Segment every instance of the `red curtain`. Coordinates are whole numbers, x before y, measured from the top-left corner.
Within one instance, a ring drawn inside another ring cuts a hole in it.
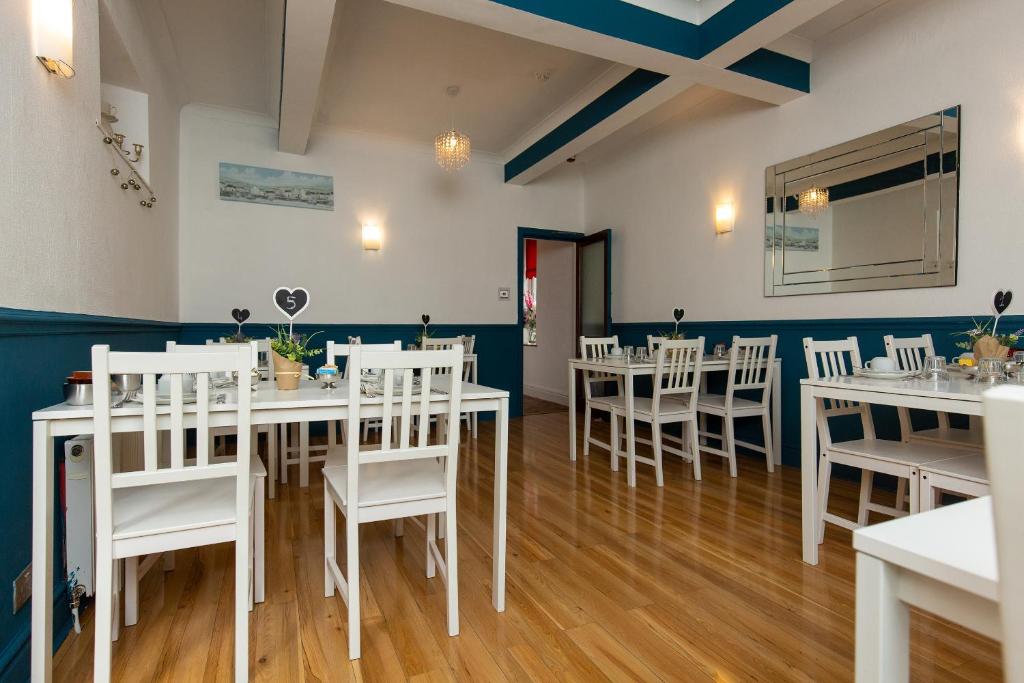
[[[537,244],[536,240],[525,240],[525,267],[524,278],[529,279],[537,278]]]

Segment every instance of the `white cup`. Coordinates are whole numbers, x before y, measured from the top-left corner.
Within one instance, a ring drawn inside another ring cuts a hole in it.
[[[171,374],[164,374],[159,379],[157,383],[157,393],[161,395],[170,395],[171,391]],[[195,389],[195,379],[188,375],[182,375],[182,390],[184,394],[192,393]]]
[[[609,356],[613,356],[618,357],[623,355],[623,349],[615,345],[608,353]]]
[[[896,362],[895,361],[887,357],[874,357],[867,364],[868,369],[877,371],[890,372],[898,370]]]

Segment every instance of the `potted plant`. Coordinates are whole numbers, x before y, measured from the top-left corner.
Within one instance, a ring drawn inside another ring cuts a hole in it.
[[[291,334],[282,326],[275,328],[276,338],[271,339],[271,346],[275,375],[275,380],[279,389],[286,390],[297,390],[302,374],[303,360],[321,353],[323,349],[314,349],[309,347],[309,343],[319,332],[307,337],[305,335]]]
[[[1024,329],[1018,330],[1009,334],[996,334],[994,321],[990,320],[980,325],[975,320],[973,328],[956,334],[967,338],[954,343],[956,347],[973,353],[976,363],[983,358],[1003,358],[1009,355],[1010,349],[1017,345],[1024,333]]]

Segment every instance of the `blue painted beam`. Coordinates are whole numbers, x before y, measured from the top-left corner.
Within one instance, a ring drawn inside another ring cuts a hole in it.
[[[638,68],[578,112],[505,164],[504,173],[506,182],[528,169],[636,99],[666,79],[665,75]]]
[[[731,71],[774,83],[806,93],[810,93],[810,64],[801,60],[766,49],[759,49],[726,68]]]

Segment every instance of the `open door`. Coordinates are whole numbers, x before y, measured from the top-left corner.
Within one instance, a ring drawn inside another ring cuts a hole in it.
[[[598,337],[609,336],[611,332],[611,230],[605,230],[584,237],[577,241],[576,260],[577,283],[576,294],[576,334],[577,340],[576,355],[579,355],[578,340],[579,336]],[[577,410],[581,410],[583,406],[582,378],[580,373],[576,373],[576,384]]]

